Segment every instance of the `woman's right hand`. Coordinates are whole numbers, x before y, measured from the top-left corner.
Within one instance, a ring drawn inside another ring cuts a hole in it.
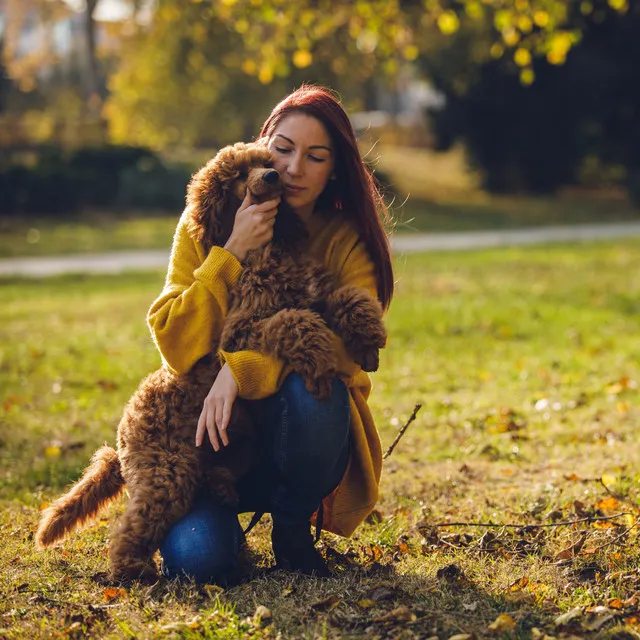
[[[263,246],[272,239],[275,220],[278,205],[281,199],[280,197],[257,204],[251,203],[251,195],[248,190],[246,195],[236,213],[232,232],[224,248],[234,255],[239,260],[243,260],[249,251]]]

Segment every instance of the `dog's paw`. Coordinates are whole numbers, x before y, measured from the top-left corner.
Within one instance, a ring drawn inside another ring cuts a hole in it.
[[[113,583],[122,584],[130,584],[135,581],[141,582],[147,584],[155,582],[158,578],[157,571],[155,565],[150,562],[133,561],[123,566],[112,567],[109,573],[109,578]]]

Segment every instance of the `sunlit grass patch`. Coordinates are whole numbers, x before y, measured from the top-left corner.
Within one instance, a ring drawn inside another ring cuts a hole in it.
[[[326,581],[264,572],[271,562],[268,516],[248,537],[257,566],[250,582],[228,589],[160,581],[154,586],[135,585],[115,594],[105,582],[109,527],[123,509],[124,500],[114,505],[93,525],[51,551],[35,551],[32,540],[40,509],[80,473],[95,447],[113,441],[121,409],[141,378],[160,363],[144,322],[145,311],[162,286],[163,273],[2,282],[0,317],[0,498],[2,502],[0,560],[0,637],[88,637],[287,638],[411,638],[473,633],[478,637],[598,636],[620,627],[628,634],[639,632],[640,548],[639,538],[640,470],[637,437],[640,373],[640,241],[397,257],[397,295],[388,316],[389,344],[382,356],[370,402],[386,450],[418,402],[423,406],[384,466],[378,510],[349,540],[324,535],[321,546],[337,577]]]

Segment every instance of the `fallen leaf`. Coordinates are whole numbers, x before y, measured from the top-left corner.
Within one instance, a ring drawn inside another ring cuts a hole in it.
[[[488,625],[487,630],[492,633],[507,633],[512,632],[515,628],[516,624],[514,620],[509,614],[503,613],[498,616],[492,623]]]
[[[614,612],[606,607],[597,607],[587,615],[587,619],[581,623],[582,628],[589,631],[597,631],[605,624],[613,619],[614,619]]]
[[[406,542],[402,541],[397,545],[398,554],[402,555],[406,555],[410,553],[410,549]]]
[[[471,603],[462,603],[463,608],[468,611],[474,611],[476,610],[478,605],[478,601],[475,601]]]
[[[294,591],[294,589],[292,586],[288,586],[284,588],[281,593],[281,597],[287,597],[291,595]]]
[[[568,547],[555,554],[553,558],[555,561],[572,559],[571,558],[573,557],[573,552],[572,547]]]
[[[60,456],[61,454],[61,449],[60,447],[56,445],[51,445],[53,446],[47,446],[45,449],[44,454],[46,458],[56,458]]]
[[[382,557],[383,553],[383,552],[380,546],[376,545],[370,545],[370,549],[372,557],[374,562],[377,562]]]
[[[573,504],[575,513],[580,518],[587,517],[590,515],[589,514],[585,506],[581,501],[575,500]]]
[[[362,608],[370,608],[374,606],[375,606],[376,602],[374,600],[368,599],[362,599],[357,602],[358,606]]]
[[[330,611],[332,610],[341,603],[341,599],[334,595],[333,595],[316,602],[311,605],[311,609],[318,611]]]
[[[513,592],[508,592],[504,594],[504,598],[505,602],[516,604],[521,604],[526,603],[531,604],[535,604],[535,597],[533,594],[522,591],[515,591]]]
[[[379,585],[370,590],[367,594],[369,598],[377,602],[394,597],[398,591],[391,587],[384,585]]]
[[[270,610],[266,606],[262,605],[257,605],[253,617],[254,621],[260,621],[269,620],[272,618],[272,614]]]
[[[616,511],[620,508],[620,504],[619,500],[612,496],[605,498],[599,502],[596,506],[603,511]]]
[[[202,587],[209,597],[214,598],[224,592],[223,588],[217,585],[211,584],[206,584]]]
[[[452,580],[456,579],[461,576],[462,572],[459,566],[455,564],[451,564],[447,566],[439,569],[436,574],[437,578],[443,578],[447,580]]]
[[[578,607],[556,617],[554,621],[554,624],[556,628],[567,625],[572,622],[582,617],[583,611],[581,607]]]
[[[122,597],[127,599],[128,593],[124,588],[118,587],[108,587],[103,590],[103,597],[106,602],[110,602],[117,599]]]
[[[411,613],[407,606],[403,605],[383,615],[374,619],[373,622],[389,622],[387,621],[406,622],[411,621],[417,619],[415,615],[411,614]]]
[[[611,599],[608,603],[608,607],[618,610],[623,608],[624,606],[623,602],[618,598],[613,598],[615,599]]]
[[[509,591],[515,591],[520,590],[527,586],[529,582],[529,581],[528,577],[523,577],[517,580],[509,586]]]
[[[118,389],[118,384],[112,380],[108,380],[102,379],[103,380],[98,380],[96,384],[103,390],[108,391],[110,391]]]

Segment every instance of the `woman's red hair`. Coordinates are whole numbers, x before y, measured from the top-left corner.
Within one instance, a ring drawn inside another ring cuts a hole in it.
[[[378,296],[384,308],[388,308],[393,294],[393,275],[389,242],[380,217],[389,220],[389,213],[372,175],[362,160],[352,125],[336,94],[327,88],[314,85],[303,85],[283,99],[273,110],[261,129],[260,137],[270,137],[283,119],[293,112],[302,112],[316,118],[325,126],[333,142],[335,153],[335,180],[331,180],[318,200],[318,206],[324,208],[339,209],[353,221],[374,263],[377,277]]]

